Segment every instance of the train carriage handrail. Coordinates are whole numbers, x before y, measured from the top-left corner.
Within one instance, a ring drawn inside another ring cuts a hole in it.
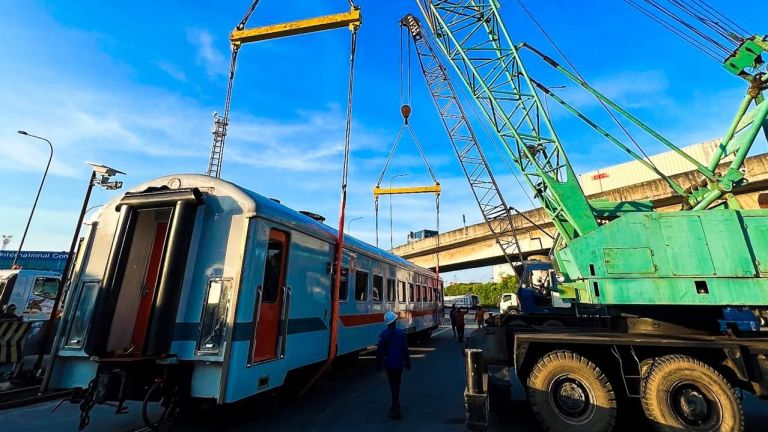
[[[281,325],[280,329],[281,331],[280,354],[281,359],[285,358],[285,355],[287,343],[288,319],[291,298],[292,294],[290,285],[283,287],[283,302],[281,314]]]
[[[256,290],[255,309],[255,314],[253,324],[253,337],[251,343],[251,347],[249,355],[250,356],[248,364],[252,365],[256,363],[253,359],[253,352],[255,348],[255,344],[258,342],[255,339],[258,331],[259,321],[263,296],[263,286],[259,285]]]

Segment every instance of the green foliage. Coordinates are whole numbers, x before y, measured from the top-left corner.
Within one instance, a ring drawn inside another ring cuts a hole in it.
[[[485,307],[497,307],[499,303],[502,293],[517,292],[517,278],[514,276],[506,276],[498,283],[493,282],[485,283],[460,283],[451,285],[445,287],[445,296],[454,296],[468,294],[473,294],[478,295],[480,304]]]

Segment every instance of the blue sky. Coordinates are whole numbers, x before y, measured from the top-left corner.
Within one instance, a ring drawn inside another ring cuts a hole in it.
[[[229,56],[228,33],[240,19],[248,1],[131,2],[124,5],[99,1],[70,2],[4,0],[0,22],[0,151],[4,155],[0,178],[0,234],[14,234],[13,248],[20,238],[47,155],[46,144],[15,134],[19,128],[52,139],[57,153],[24,249],[66,250],[89,174],[86,160],[103,162],[129,173],[122,179],[128,187],[150,178],[174,172],[203,172],[207,166],[213,111],[223,111]],[[334,226],[337,216],[350,32],[338,30],[244,46],[239,59],[223,173],[223,177],[294,207],[324,214]],[[626,106],[675,142],[683,146],[720,136],[744,92],[744,84],[712,61],[619,1],[525,1],[530,8],[591,83]],[[375,242],[372,190],[400,124],[399,17],[416,10],[415,1],[359,0],[365,20],[359,34],[352,139],[352,162],[348,217],[364,217],[352,223],[351,235]],[[464,213],[469,224],[482,220],[413,60],[412,124],[443,187],[441,229],[460,228]],[[555,110],[553,118],[578,173],[625,161],[627,157]],[[346,10],[347,1],[262,0],[248,25],[271,23]],[[434,229],[434,201],[426,196],[394,197],[394,244],[403,243],[408,230]],[[395,182],[404,186],[430,183],[410,141],[404,141],[387,176],[409,173]],[[553,52],[512,0],[503,2],[502,13],[513,38]],[[492,160],[508,201],[524,209],[531,206],[499,159]],[[759,32],[758,16],[722,0],[710,2],[748,29]],[[595,103],[568,89],[564,90],[586,113],[601,116]],[[540,63],[529,63],[528,70],[552,86],[558,84]],[[390,246],[386,204],[380,218],[381,246]],[[486,269],[462,273],[459,279],[485,279],[491,272]],[[103,203],[116,194],[95,190],[91,205]]]

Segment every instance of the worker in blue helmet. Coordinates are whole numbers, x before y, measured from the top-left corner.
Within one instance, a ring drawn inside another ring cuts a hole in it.
[[[384,320],[387,326],[382,332],[379,337],[377,349],[377,357],[376,366],[378,371],[381,371],[383,365],[387,373],[391,395],[391,405],[388,414],[389,417],[398,420],[402,418],[399,397],[402,374],[403,368],[411,370],[411,366],[406,335],[402,329],[397,328],[397,314],[392,311],[387,311],[384,316]]]

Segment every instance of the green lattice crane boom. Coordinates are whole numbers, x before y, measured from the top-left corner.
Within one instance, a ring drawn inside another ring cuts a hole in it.
[[[535,92],[514,45],[503,45],[501,38],[487,38],[486,34],[499,35],[506,32],[497,15],[487,13],[486,5],[469,2],[429,2],[430,9],[423,9],[438,42],[451,63],[456,67],[477,102],[488,115],[488,119],[505,144],[509,153],[562,235],[569,240],[593,230],[598,226],[552,124],[537,93]],[[480,13],[485,19],[477,20]]]
[[[542,87],[529,75],[520,56],[521,45],[513,43],[498,11],[498,2],[491,0],[420,0],[419,4],[439,46],[462,80],[545,210],[553,220],[562,240],[554,248],[555,261],[562,278],[561,295],[577,302],[620,307],[624,310],[658,310],[657,306],[750,306],[764,308],[768,303],[768,246],[764,241],[768,232],[768,210],[741,210],[732,193],[747,183],[743,170],[744,161],[768,115],[768,105],[762,96],[768,79],[764,73],[756,72],[735,119],[724,137],[721,154],[707,166],[695,160],[691,161],[704,179],[701,183],[681,192],[684,211],[657,214],[647,202],[626,202],[588,201],[579,185],[561,142],[538,94]],[[580,77],[555,64],[550,64],[622,116],[638,125],[662,143],[680,151],[677,147],[584,82]],[[734,155],[734,159],[722,174],[714,171],[725,155]]]
[[[497,244],[501,249],[508,264],[515,268],[524,261],[516,233],[516,229],[511,209],[507,204],[451,81],[436,52],[427,38],[428,34],[424,32],[418,19],[409,13],[401,21],[401,25],[406,28],[413,41],[422,73],[435,106],[483,217]]]

